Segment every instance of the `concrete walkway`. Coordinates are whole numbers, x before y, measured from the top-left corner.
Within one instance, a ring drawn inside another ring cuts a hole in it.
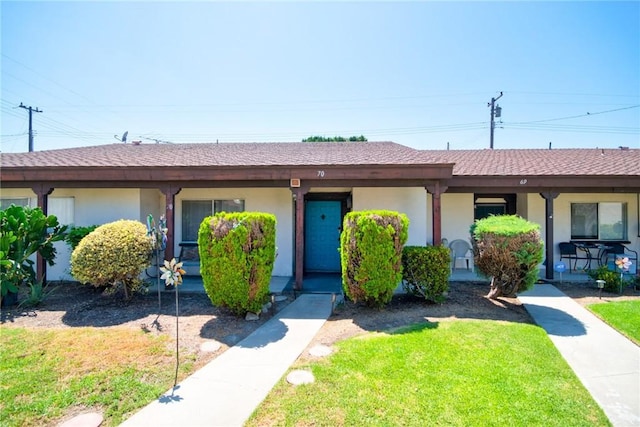
[[[231,348],[124,422],[121,426],[241,426],[308,345],[330,315],[333,307],[332,294],[303,294],[253,333]],[[615,427],[640,426],[640,348],[592,314],[552,285],[538,284],[533,289],[518,296],[536,323],[546,331],[554,344]]]
[[[640,348],[552,285],[546,284],[538,284],[532,289],[517,296],[537,324],[542,327],[583,384],[603,410],[613,425],[619,427],[640,426]]]
[[[241,426],[305,349],[331,314],[333,301],[331,294],[303,294],[247,337],[186,379],[174,389],[169,391],[124,422],[121,426]]]

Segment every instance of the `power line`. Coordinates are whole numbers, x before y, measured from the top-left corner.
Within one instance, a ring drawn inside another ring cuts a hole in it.
[[[584,117],[591,116],[626,110],[640,107],[640,104],[634,105],[620,108],[601,111],[593,113],[588,112],[584,114],[555,118],[539,120],[523,122],[517,122],[511,124],[527,124],[547,122],[554,121],[565,120]]]
[[[514,94],[537,95],[541,95],[564,96],[574,96],[597,97],[613,97],[636,98],[640,97],[638,95],[620,94],[606,94],[584,93],[560,92],[546,92],[524,91],[504,91],[508,94]]]
[[[35,74],[44,79],[52,83],[74,95],[87,101],[92,104],[97,105],[94,101],[80,93],[79,93],[44,75],[36,70],[13,58],[3,53],[1,53],[2,56],[10,60]],[[120,119],[125,118],[118,113],[114,111],[107,108],[107,112],[112,114],[116,116]],[[40,90],[44,89],[35,86],[13,75],[10,76],[14,78],[32,86]],[[60,98],[50,93],[49,93],[53,98]],[[63,100],[66,104],[73,105],[68,102]]]

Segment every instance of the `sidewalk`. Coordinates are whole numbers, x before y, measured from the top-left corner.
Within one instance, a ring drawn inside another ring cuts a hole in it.
[[[174,389],[169,391],[120,425],[126,427],[141,426],[241,426],[308,345],[332,312],[332,294],[303,294],[247,337],[186,379]]]
[[[121,426],[241,426],[308,345],[332,312],[332,294],[303,294],[252,334],[224,353],[124,422]],[[596,317],[552,285],[538,284],[533,289],[517,296],[536,323],[543,328],[577,376],[603,410],[613,425],[619,427],[640,426],[640,348]]]
[[[613,425],[619,427],[640,426],[640,348],[553,286],[548,284],[537,284],[534,288],[517,296],[537,324],[542,327],[583,384],[603,410]]]

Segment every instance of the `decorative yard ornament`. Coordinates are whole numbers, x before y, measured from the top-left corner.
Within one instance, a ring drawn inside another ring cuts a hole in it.
[[[562,262],[558,262],[554,264],[554,271],[560,273],[560,280],[562,284],[562,275],[565,270],[566,272],[566,265]]]
[[[616,266],[620,269],[620,287],[619,292],[622,293],[623,287],[623,282],[624,284],[623,278],[624,272],[627,272],[630,268],[632,264],[628,257],[624,256],[617,256],[615,262]]]
[[[182,276],[186,272],[182,268],[183,262],[177,262],[175,258],[170,261],[164,260],[164,266],[159,268],[162,273],[161,277],[165,282],[167,287],[180,285],[182,282]]]
[[[164,215],[160,216],[157,228],[152,214],[147,215],[147,235],[151,238],[155,254],[155,261],[156,281],[158,296],[159,310],[161,307],[160,278],[161,251],[162,253],[166,249],[168,228],[166,226],[166,220]]]
[[[170,261],[164,260],[164,266],[159,268],[162,273],[161,277],[165,282],[165,288],[174,287],[175,291],[176,317],[176,364],[174,380],[174,389],[177,385],[179,362],[179,308],[178,287],[182,282],[182,276],[186,273],[182,268],[183,262],[176,262],[175,257]]]

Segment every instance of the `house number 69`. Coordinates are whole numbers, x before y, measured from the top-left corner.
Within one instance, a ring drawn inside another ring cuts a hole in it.
[[[325,176],[325,171],[323,170],[318,170],[317,172],[317,176],[322,178],[323,177]]]

